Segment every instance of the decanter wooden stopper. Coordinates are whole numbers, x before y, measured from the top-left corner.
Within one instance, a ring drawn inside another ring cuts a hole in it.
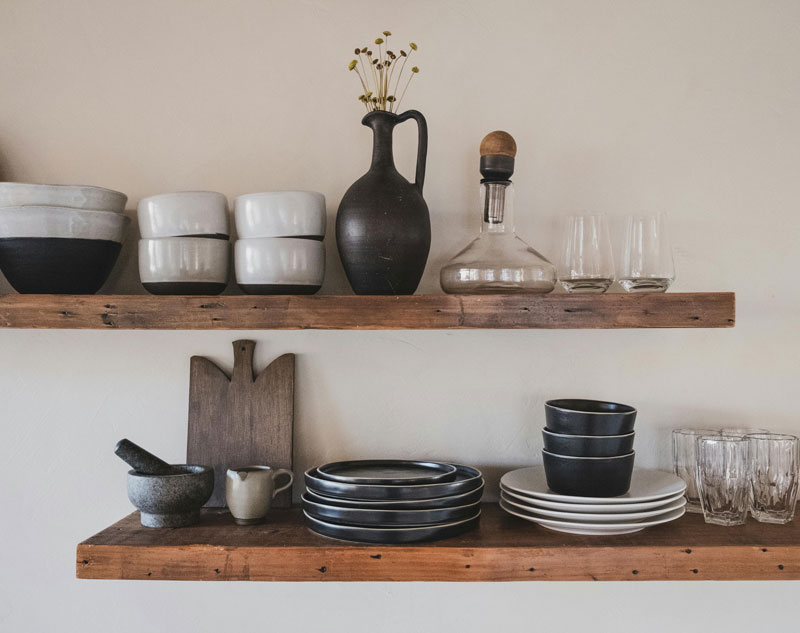
[[[480,170],[485,181],[508,181],[514,171],[514,161],[517,149],[515,139],[505,131],[494,131],[484,137],[480,145]]]
[[[506,132],[497,130],[490,133],[485,136],[481,142],[480,147],[480,156],[501,155],[506,156],[511,158],[515,158],[517,147],[514,138]]]

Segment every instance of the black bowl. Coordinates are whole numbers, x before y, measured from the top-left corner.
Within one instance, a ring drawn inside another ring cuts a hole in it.
[[[546,428],[550,432],[571,435],[600,435],[605,436],[629,434],[633,429],[637,412],[634,407],[623,404],[593,400],[575,399],[559,399],[545,402]]]
[[[622,435],[601,436],[593,435],[577,435],[555,434],[543,428],[544,449],[551,453],[564,456],[595,457],[610,457],[626,455],[633,450],[635,432]]]
[[[0,268],[13,288],[19,293],[48,294],[94,294],[99,290],[109,276],[121,250],[121,244],[115,241],[91,239],[34,237],[0,238]]]
[[[635,453],[614,457],[577,457],[556,455],[543,450],[543,462],[548,486],[553,492],[565,495],[591,497],[616,497],[629,491],[634,462]]]

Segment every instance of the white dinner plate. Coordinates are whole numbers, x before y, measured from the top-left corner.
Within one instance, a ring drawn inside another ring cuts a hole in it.
[[[686,503],[686,499],[682,497],[671,503],[653,510],[639,512],[607,514],[601,513],[561,512],[541,508],[521,502],[509,497],[507,493],[501,493],[501,499],[513,507],[537,516],[577,522],[600,523],[617,523],[638,521],[659,516],[684,507]]]
[[[686,483],[674,474],[664,471],[641,469],[634,469],[629,492],[616,497],[589,497],[562,495],[552,492],[548,487],[543,466],[539,465],[508,472],[501,479],[501,484],[512,491],[529,496],[557,502],[577,504],[587,503],[596,504],[615,504],[653,501],[681,493],[685,490]]]
[[[653,501],[637,503],[599,504],[554,502],[529,496],[509,490],[501,484],[501,492],[511,499],[541,508],[572,513],[579,512],[584,512],[600,514],[613,514],[645,511],[658,508],[684,498],[684,492]]]
[[[566,533],[582,535],[617,535],[633,533],[655,525],[666,523],[680,518],[685,512],[685,508],[681,508],[654,519],[639,522],[602,524],[598,523],[579,523],[536,517],[514,508],[501,499],[500,507],[508,513],[551,530]]]

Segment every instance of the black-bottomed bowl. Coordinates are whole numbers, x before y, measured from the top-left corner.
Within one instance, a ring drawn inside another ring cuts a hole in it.
[[[544,450],[542,452],[547,485],[555,493],[566,495],[592,497],[612,497],[624,494],[629,491],[634,462],[635,453],[614,457],[579,457],[556,455]]]
[[[542,432],[544,443],[544,449],[556,455],[586,457],[609,457],[625,455],[632,452],[633,448],[635,432],[622,435],[601,436],[597,435],[570,435],[553,433],[544,428]]]
[[[621,435],[629,433],[633,430],[637,412],[635,408],[629,405],[601,401],[581,399],[558,399],[545,402],[546,428],[550,432],[571,435]]]

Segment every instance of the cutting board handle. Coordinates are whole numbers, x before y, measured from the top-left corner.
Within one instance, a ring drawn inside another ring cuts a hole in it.
[[[254,382],[253,362],[255,342],[251,340],[238,340],[233,342],[234,357],[233,380],[235,382],[243,381],[249,383]]]

